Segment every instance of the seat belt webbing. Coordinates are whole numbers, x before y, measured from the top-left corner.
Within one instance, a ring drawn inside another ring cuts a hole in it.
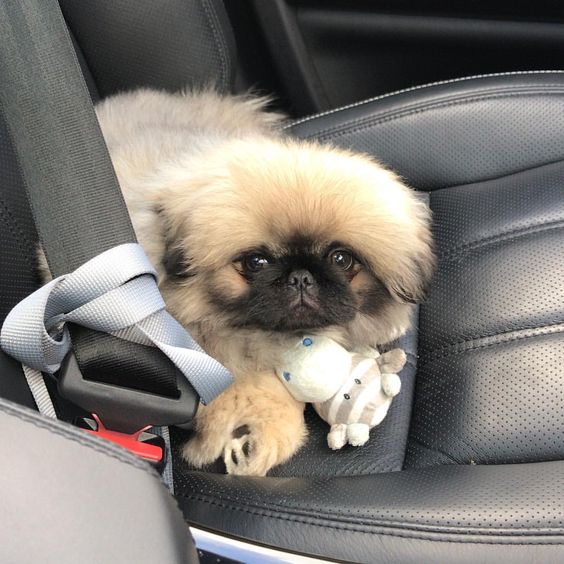
[[[36,225],[53,277],[71,272],[93,257],[119,244],[137,242],[78,62],[63,18],[56,0],[19,0],[15,2],[0,2],[0,107],[8,126]]]
[[[0,109],[7,123],[34,219],[52,274],[56,277],[71,273],[95,257],[119,246],[135,245],[136,239],[75,53],[57,0],[19,0],[0,2]],[[220,369],[210,376],[211,381],[218,376],[216,393],[226,385],[228,378],[225,369],[208,357]],[[151,328],[157,334],[173,334],[164,326]],[[165,342],[160,348],[165,350],[171,343]]]

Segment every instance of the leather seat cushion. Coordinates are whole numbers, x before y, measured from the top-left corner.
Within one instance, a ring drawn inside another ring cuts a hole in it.
[[[442,562],[552,563],[562,560],[564,553],[564,524],[561,510],[564,503],[564,461],[546,463],[491,466],[440,466],[367,476],[337,477],[327,479],[234,477],[198,472],[177,475],[175,483],[175,494],[188,521],[241,537],[308,554],[355,562],[403,563]]]

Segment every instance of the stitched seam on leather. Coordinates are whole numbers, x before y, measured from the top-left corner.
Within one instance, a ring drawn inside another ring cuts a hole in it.
[[[564,227],[564,220],[557,220],[542,224],[538,224],[527,227],[519,228],[474,241],[464,243],[446,250],[438,255],[440,258],[450,260],[458,257],[468,251],[478,249],[501,242],[509,242],[524,237],[545,231],[556,230]]]
[[[470,339],[448,344],[432,351],[421,355],[419,361],[420,368],[428,363],[457,354],[504,344],[528,338],[531,338],[564,332],[564,323],[558,321],[557,323],[540,326],[523,327],[503,333],[498,333],[483,335]],[[492,339],[492,342],[481,343],[479,342],[488,339]]]
[[[564,94],[564,90],[561,85],[547,85],[546,91],[542,90],[531,90],[530,87],[525,91],[517,92],[510,92],[508,91],[503,94],[492,94],[484,93],[477,95],[466,96],[462,95],[455,100],[436,102],[428,102],[424,104],[414,104],[411,109],[394,110],[389,112],[385,112],[379,117],[371,116],[367,116],[341,124],[337,127],[331,128],[305,136],[306,139],[315,138],[319,140],[328,140],[333,139],[350,134],[358,133],[366,129],[412,115],[420,114],[428,111],[446,107],[452,107],[478,101],[544,95]],[[548,90],[548,87],[558,86],[558,89]]]
[[[275,519],[306,524],[314,526],[339,530],[344,530],[368,534],[375,534],[374,532],[361,529],[355,524],[348,525],[343,522],[339,524],[331,523],[321,523],[315,522],[316,517],[308,517],[296,513],[274,514],[270,511],[252,506],[243,506],[229,505],[221,502],[216,499],[195,495],[180,495],[185,499],[206,503],[224,509],[259,515]],[[547,531],[547,536],[559,536],[564,534],[562,529],[545,528],[536,530],[530,533],[520,532],[516,529],[488,533],[492,536],[501,536],[502,534],[507,536],[507,542],[498,542],[482,540],[474,540],[469,542],[479,544],[508,545],[564,545],[564,542],[553,541],[545,541],[513,542],[512,539],[527,536],[542,536],[541,531]],[[451,539],[435,539],[419,534],[415,531],[411,534],[391,530],[377,533],[378,534],[403,538],[420,539],[438,542],[463,542],[468,543],[468,541],[459,541]],[[464,530],[454,531],[436,529],[426,531],[431,534],[444,534],[461,536],[478,535],[488,536],[487,532],[480,529],[480,533],[467,531],[468,527]],[[399,523],[395,525],[390,525],[386,523],[375,522],[364,526],[373,528],[380,527],[390,529],[394,526],[401,526],[412,525]]]
[[[507,172],[473,181],[465,182],[457,184],[434,188],[429,190],[421,190],[414,188],[417,192],[424,192],[430,195],[435,195],[448,190],[460,188],[471,188],[476,185],[493,182],[494,181],[507,179],[513,176],[518,176],[528,172],[540,169],[554,165],[564,163],[564,158],[556,158],[556,159],[525,167],[525,168]]]
[[[221,31],[220,32],[221,26],[216,18],[215,9],[211,1],[209,0],[203,0],[202,5],[211,30],[213,39],[219,56],[221,69],[221,81],[223,89],[227,89],[228,83],[228,76],[226,56],[223,49],[226,48]]]
[[[454,464],[459,465],[461,464],[461,462],[448,453],[435,446],[431,446],[424,441],[416,437],[414,438],[408,438],[408,443],[415,443],[427,450],[431,451],[432,453],[441,455],[445,457],[449,460]],[[405,459],[404,462],[405,465]]]
[[[434,82],[407,88],[380,95],[330,110],[301,118],[284,127],[284,129],[288,129],[306,122],[346,110],[398,95],[442,85],[457,83],[479,79],[509,76],[521,76],[551,74],[563,74],[564,70],[540,70],[536,71],[523,71],[482,74]]]
[[[152,476],[160,479],[156,471],[152,469],[149,465],[137,459],[125,456],[110,443],[106,444],[97,444],[98,440],[103,440],[86,435],[82,437],[59,427],[57,423],[53,421],[47,421],[43,419],[27,415],[5,404],[0,406],[0,411],[5,413],[9,416],[14,417],[66,439],[75,442],[122,462],[148,473]]]

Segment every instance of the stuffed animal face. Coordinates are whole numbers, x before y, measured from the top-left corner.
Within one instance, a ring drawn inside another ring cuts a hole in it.
[[[387,385],[389,378],[382,374],[378,360],[354,354],[352,358],[351,369],[349,375],[335,394],[324,402],[314,404],[315,409],[321,417],[331,425],[339,423],[348,425],[361,423],[371,428],[377,425],[384,419],[393,398],[400,391],[395,389],[390,390]],[[387,394],[391,391],[392,395]]]
[[[364,444],[369,438],[369,430],[380,423],[386,415],[392,400],[400,392],[401,382],[397,374],[404,366],[406,359],[405,353],[400,349],[394,349],[381,355],[374,349],[364,350],[360,353],[351,353],[327,337],[315,336],[306,336],[291,345],[282,358],[282,365],[275,370],[292,395],[300,401],[311,402],[319,415],[332,426],[328,436],[328,443],[331,448],[338,449],[348,443],[357,446]]]
[[[401,382],[398,375],[388,370],[400,371],[405,363],[405,353],[398,348],[384,354],[375,359],[360,355],[352,355],[352,368],[348,378],[333,397],[322,403],[315,403],[314,407],[317,412],[331,427],[328,437],[328,445],[334,450],[339,449],[348,443],[354,446],[361,446],[368,441],[370,429],[380,424],[385,417],[391,404],[393,397],[399,393],[401,386]]]

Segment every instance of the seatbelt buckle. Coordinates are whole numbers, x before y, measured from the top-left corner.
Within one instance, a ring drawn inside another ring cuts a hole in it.
[[[179,397],[171,398],[120,386],[87,379],[83,377],[74,354],[70,352],[62,363],[57,380],[58,393],[65,399],[80,407],[89,414],[96,413],[106,429],[130,435],[149,424],[153,426],[190,426],[198,405],[198,397],[185,377],[178,378]],[[136,369],[132,365],[131,370]]]
[[[163,437],[147,432],[152,426],[148,425],[131,434],[111,430],[106,428],[100,419],[96,414],[92,414],[92,419],[87,417],[79,418],[75,424],[86,432],[118,445],[151,464],[160,473],[166,462],[166,446]]]

